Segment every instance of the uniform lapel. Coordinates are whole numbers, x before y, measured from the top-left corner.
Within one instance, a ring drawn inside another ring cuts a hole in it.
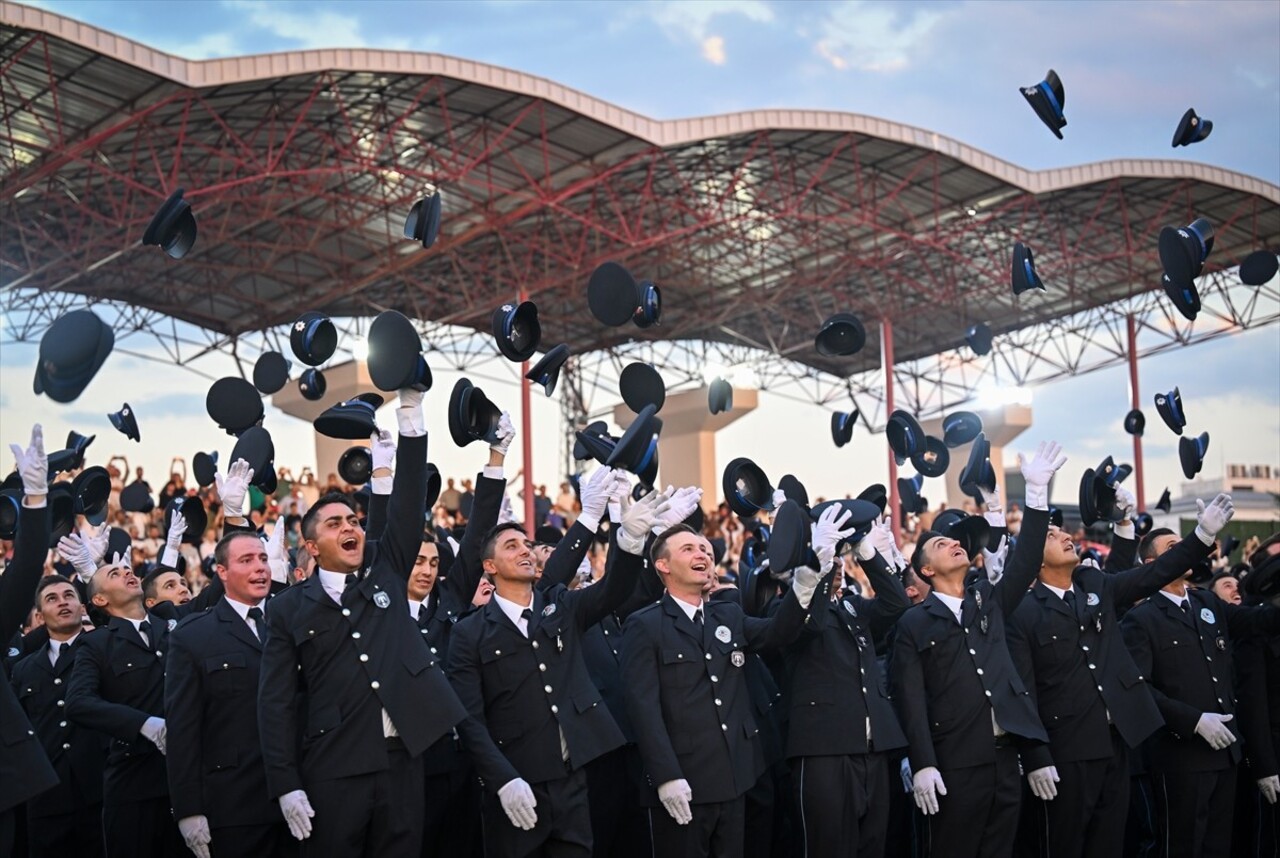
[[[339,606],[324,589],[318,570],[303,582],[302,587],[304,595],[316,603],[333,610],[340,610]]]
[[[247,621],[241,618],[237,611],[232,607],[224,597],[217,602],[214,609],[216,617],[227,626],[231,634],[257,651],[262,651],[262,643],[250,628]]]
[[[1050,609],[1067,616],[1072,616],[1071,610],[1064,600],[1051,590],[1042,581],[1037,581],[1033,587],[1033,592],[1036,597],[1044,605]]]
[[[150,652],[151,648],[145,643],[132,622],[125,618],[117,616],[112,616],[108,625],[120,639],[146,651]],[[156,629],[156,623],[152,623],[151,634],[153,640],[158,633]],[[147,619],[150,623],[152,618],[148,615]]]
[[[669,593],[664,593],[661,602],[665,613],[672,618],[673,626],[700,646],[702,646],[702,640],[697,627]]]
[[[1156,598],[1160,600],[1162,609],[1177,621],[1194,630],[1196,629],[1195,624],[1190,612],[1184,612],[1179,605],[1172,601],[1162,594],[1156,594],[1150,598]],[[1190,602],[1189,590],[1186,599]]]

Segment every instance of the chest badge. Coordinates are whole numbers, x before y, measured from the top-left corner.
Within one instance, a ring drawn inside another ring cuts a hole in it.
[[[1201,610],[1200,615],[1200,619],[1207,624],[1215,624],[1216,620],[1214,612],[1210,609],[1206,607]]]
[[[1086,602],[1087,606],[1096,606],[1100,604],[1100,599],[1097,593],[1090,592],[1086,594]]]
[[[167,622],[167,627],[168,631],[172,631],[176,628],[178,621],[175,619],[169,619]]]
[[[856,617],[857,615],[856,609],[854,605],[850,602],[846,600],[842,602],[843,605],[846,610],[851,616]]]
[[[557,609],[557,605],[553,603],[548,605],[542,610],[541,615],[544,617],[548,617],[555,613]]]
[[[373,597],[373,601],[376,606],[381,609],[385,609],[389,607],[391,602],[390,597],[385,591],[377,591]]]
[[[719,625],[715,630],[714,635],[716,639],[722,643],[728,643],[731,639],[731,632],[727,626],[723,625]]]
[[[1226,641],[1223,637],[1219,636],[1216,640],[1216,645],[1219,650],[1225,652],[1226,650]]]
[[[743,652],[736,650],[731,654],[731,662],[734,667],[742,668],[745,663],[745,656]]]

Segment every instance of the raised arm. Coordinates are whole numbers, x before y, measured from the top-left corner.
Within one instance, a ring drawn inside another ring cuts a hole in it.
[[[592,472],[580,487],[582,511],[577,520],[557,545],[545,563],[542,577],[537,586],[542,590],[559,584],[568,585],[590,549],[601,520],[611,499],[617,496],[617,490],[623,485],[629,493],[630,486],[622,472],[609,468],[601,467]]]
[[[47,457],[44,450],[42,427],[37,423],[32,429],[30,444],[25,450],[15,444],[10,444],[24,488],[24,495],[19,512],[13,557],[0,579],[0,639],[6,640],[20,628],[31,607],[48,551],[50,534],[50,512],[47,501]]]
[[[1061,453],[1061,447],[1055,442],[1042,442],[1030,461],[1019,454],[1018,459],[1026,485],[1026,507],[1018,539],[1005,564],[1003,578],[994,586],[993,594],[1006,617],[1010,617],[1035,579],[1043,562],[1044,544],[1049,525],[1048,510],[1048,492],[1051,479],[1067,460]]]
[[[1234,511],[1229,494],[1220,494],[1207,505],[1202,501],[1197,501],[1200,510],[1195,531],[1173,546],[1151,563],[1108,576],[1103,581],[1109,583],[1116,608],[1122,609],[1154,593],[1185,574],[1193,565],[1207,557],[1212,549],[1217,534],[1233,516]]]
[[[394,574],[407,582],[417,556],[425,520],[427,441],[427,435],[422,413],[422,392],[407,387],[399,392],[399,406],[396,411],[400,432],[396,455],[396,465],[392,488],[388,503],[387,526],[378,544],[378,564],[384,564]]]

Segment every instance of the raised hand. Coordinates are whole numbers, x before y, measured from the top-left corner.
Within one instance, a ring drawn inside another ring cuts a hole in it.
[[[215,482],[219,498],[222,502],[224,518],[245,518],[244,504],[249,485],[255,473],[245,459],[241,458],[232,463],[225,476],[221,474],[215,474]]]
[[[25,495],[32,497],[48,495],[48,461],[44,447],[42,426],[38,423],[33,426],[29,445],[25,450],[17,444],[9,444],[15,459],[17,470],[21,478]]]
[[[1061,455],[1061,447],[1056,441],[1040,442],[1035,456],[1029,461],[1019,452],[1018,462],[1026,483],[1025,490],[1027,508],[1048,511],[1048,492],[1049,484],[1053,476],[1066,462],[1067,458]]]

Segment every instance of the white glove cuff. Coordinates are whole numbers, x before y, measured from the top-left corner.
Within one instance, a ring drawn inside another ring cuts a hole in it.
[[[993,508],[989,506],[984,515],[985,520],[993,527],[1002,528],[1006,528],[1006,521],[1005,514],[999,506]]]
[[[1045,512],[1048,512],[1048,485],[1043,485],[1027,484],[1025,489],[1026,495],[1026,504],[1029,509],[1034,509]]]
[[[798,567],[794,572],[794,577],[792,583],[792,589],[801,607],[807,609],[817,588],[820,578],[818,573],[807,567]]]
[[[1114,536],[1131,540],[1135,539],[1136,533],[1135,527],[1132,521],[1127,518],[1114,524],[1113,531]]]
[[[642,556],[643,554],[645,541],[643,537],[635,537],[628,534],[624,528],[618,528],[617,545],[619,549],[629,554],[636,556]]]
[[[1206,546],[1211,547],[1214,545],[1216,539],[1216,535],[1211,535],[1198,524],[1195,529],[1195,534]]]
[[[577,518],[577,522],[593,533],[597,532],[599,528],[599,517],[583,510]]]
[[[482,468],[482,476],[486,478],[504,480],[505,482],[505,476],[504,467],[500,465],[487,465]]]
[[[394,480],[394,476],[382,476],[380,477],[370,477],[371,493],[377,495],[391,495]]]
[[[406,437],[423,437],[426,433],[424,417],[421,407],[400,407],[396,409],[396,416],[400,435]]]
[[[161,557],[161,565],[176,570],[180,552],[178,545],[167,543]]]
[[[875,546],[871,543],[869,538],[864,538],[855,545],[855,555],[861,561],[868,561],[872,559],[877,552]]]

